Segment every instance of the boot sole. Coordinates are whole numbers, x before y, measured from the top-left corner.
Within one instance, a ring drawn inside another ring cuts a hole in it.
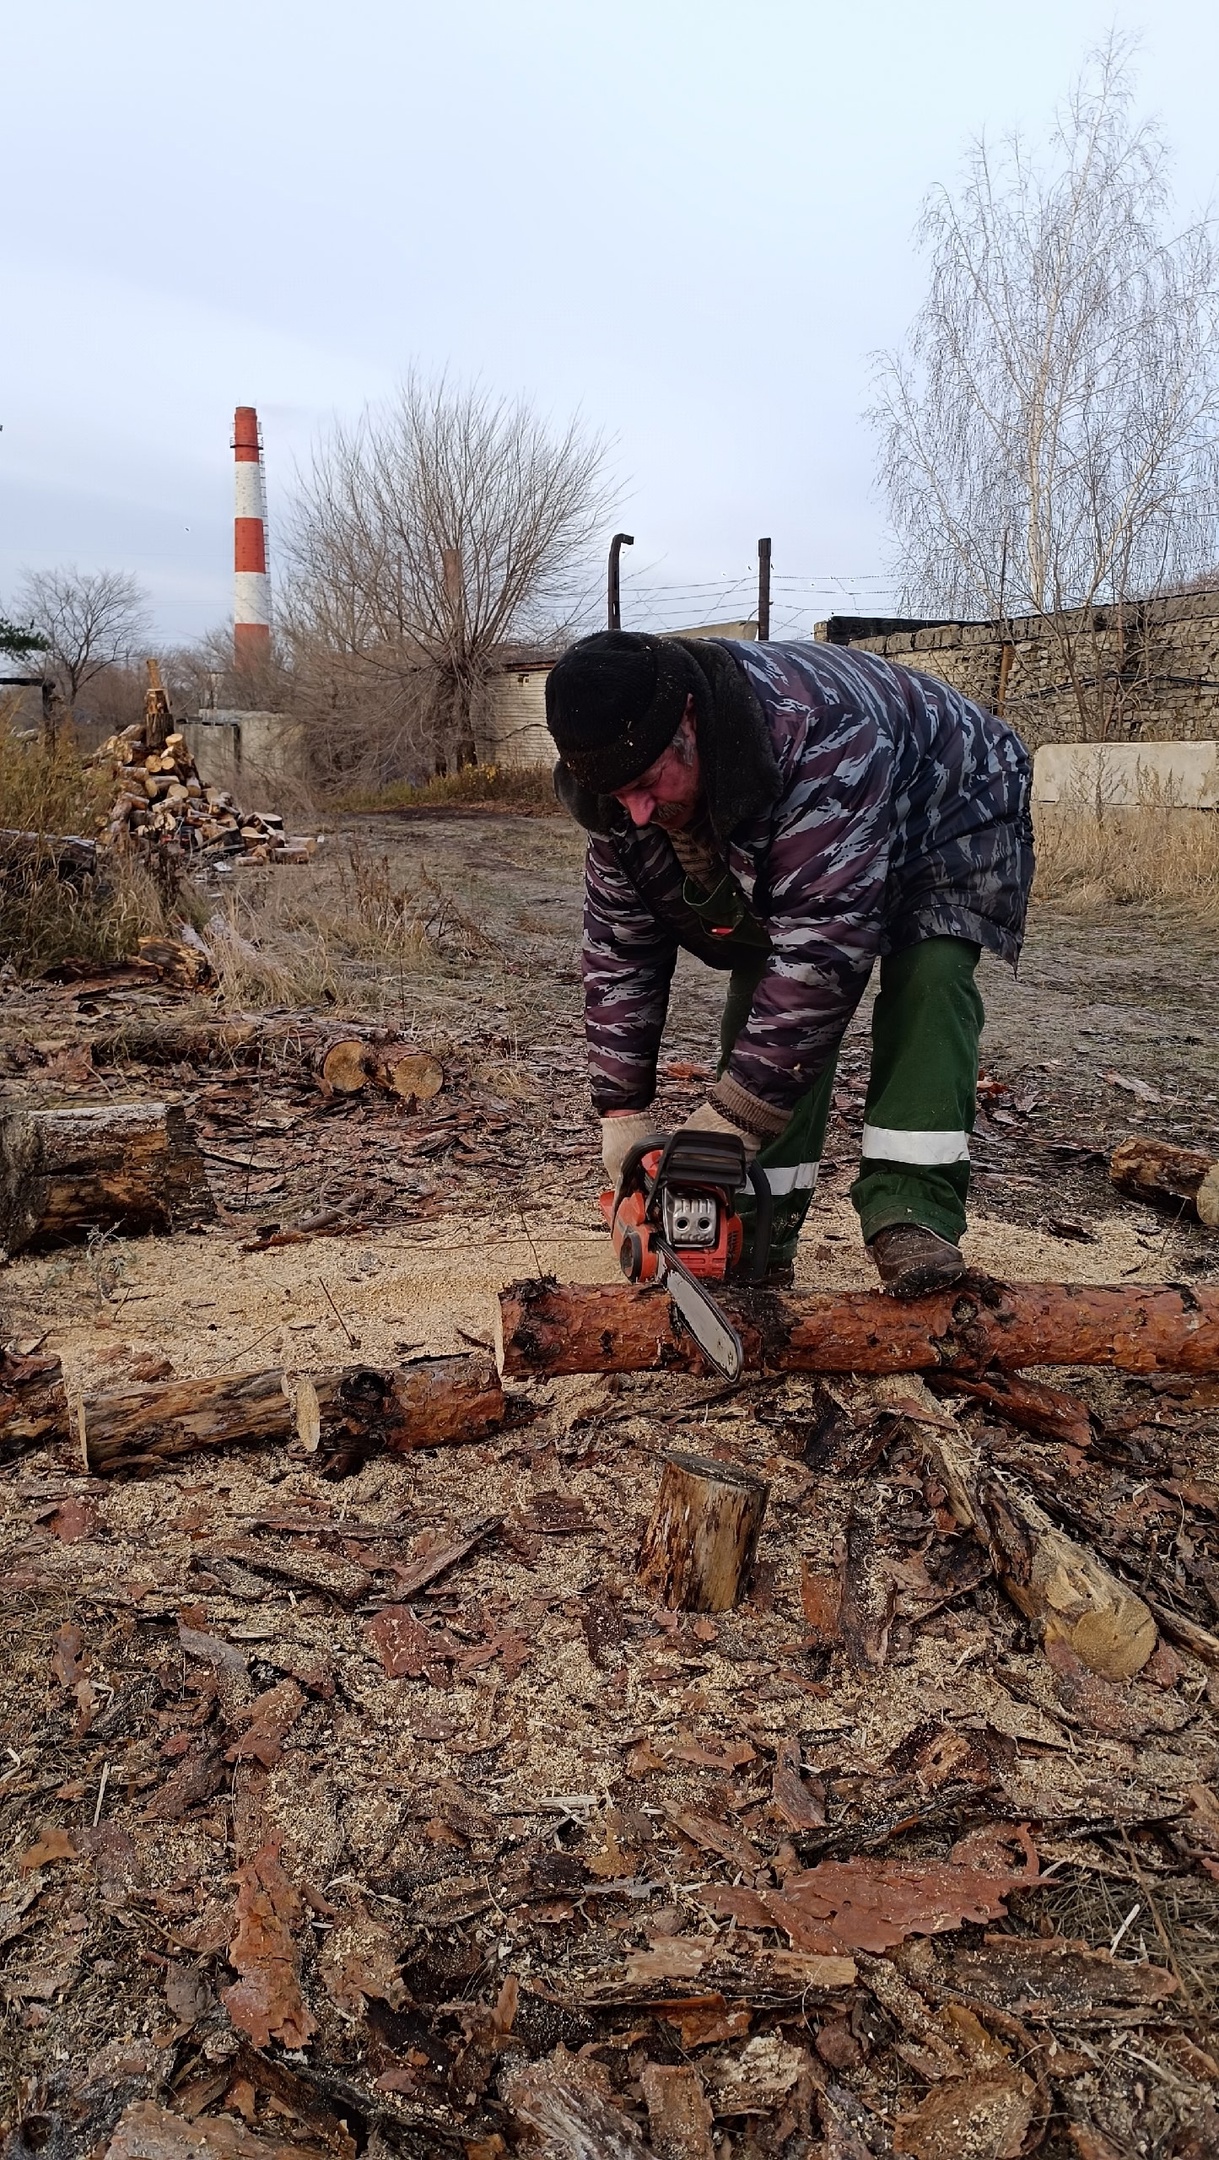
[[[946,1288],[959,1281],[968,1270],[963,1262],[952,1266],[937,1266],[930,1264],[908,1270],[891,1281],[881,1283],[885,1293],[899,1299],[911,1299],[938,1289]]]

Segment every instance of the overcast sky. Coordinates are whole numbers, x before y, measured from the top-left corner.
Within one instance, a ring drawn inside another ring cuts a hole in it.
[[[231,615],[232,407],[254,402],[262,419],[273,520],[326,418],[383,398],[412,363],[527,395],[556,418],[575,410],[613,439],[624,525],[636,535],[623,619],[674,623],[717,612],[730,580],[751,576],[758,534],[772,534],[778,581],[775,630],[832,610],[883,604],[889,556],[865,408],[870,351],[899,340],[923,288],[911,232],[927,186],[954,177],[971,134],[1039,127],[1115,12],[1097,0],[1024,0],[1018,9],[971,0],[876,0],[868,7],[812,0],[326,0],[33,0],[5,9],[0,387],[0,601],[12,601],[23,565],[128,568],[150,589],[160,641],[184,642]],[[1163,119],[1186,209],[1210,200],[1218,172],[1219,11],[1210,0],[1156,0],[1155,12],[1117,12],[1119,27],[1141,32],[1140,105]]]

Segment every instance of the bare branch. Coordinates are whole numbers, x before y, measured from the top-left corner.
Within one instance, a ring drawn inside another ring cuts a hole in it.
[[[402,763],[425,752],[438,767],[472,757],[478,706],[496,649],[534,637],[568,609],[586,550],[608,509],[604,444],[573,423],[553,433],[527,405],[412,375],[388,409],[366,412],[354,426],[336,425],[315,452],[282,541],[290,571],[279,619],[298,667],[310,676],[332,725],[358,685],[361,725],[375,709],[383,755]]]
[[[122,572],[82,572],[71,566],[55,570],[26,573],[22,591],[22,606],[34,624],[47,637],[64,704],[73,709],[85,684],[104,670],[126,660],[151,635],[147,596],[134,577]]]

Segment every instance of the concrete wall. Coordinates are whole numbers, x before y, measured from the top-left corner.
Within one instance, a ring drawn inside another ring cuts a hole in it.
[[[539,664],[497,675],[492,684],[486,721],[477,744],[481,762],[513,767],[554,766],[555,747],[545,725],[545,686],[550,664]]]
[[[195,719],[178,723],[204,783],[230,791],[244,810],[279,808],[282,797],[298,795],[307,785],[306,751],[301,727],[281,714],[227,710],[202,711]]]
[[[1080,643],[1080,659],[1086,671],[1110,670],[1120,674],[1125,686],[1118,740],[1211,741],[1219,738],[1219,593],[1218,589],[1128,605],[1122,610],[1096,609]],[[1002,703],[1003,712],[1031,745],[1080,739],[1079,711],[1065,675],[1063,646],[1048,632],[1043,617],[1020,618],[1007,622],[880,626],[863,618],[839,617],[816,627],[816,638],[855,645],[943,679],[989,709],[998,708],[1005,647],[1009,651]],[[1063,619],[1074,635],[1084,630],[1081,616]]]
[[[1161,805],[1198,810],[1219,810],[1219,743],[1203,741],[1175,743],[1148,741],[1137,744],[1046,744],[1037,749],[1033,763],[1033,800],[1041,804],[1100,805],[1102,810]]]

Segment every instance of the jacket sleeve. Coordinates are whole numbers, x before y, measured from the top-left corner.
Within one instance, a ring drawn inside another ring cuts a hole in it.
[[[823,743],[797,760],[795,775],[775,809],[769,852],[769,892],[765,923],[774,948],[723,1078],[711,1093],[725,1115],[767,1137],[782,1131],[796,1103],[821,1075],[860,999],[880,944],[891,849],[893,754],[888,734],[870,722],[850,728],[849,739]]]
[[[623,870],[611,839],[591,836],[586,857],[584,928],[582,963],[592,1099],[598,1115],[617,1110],[642,1111],[655,1095],[656,1066],[677,950],[677,939],[659,924]]]

